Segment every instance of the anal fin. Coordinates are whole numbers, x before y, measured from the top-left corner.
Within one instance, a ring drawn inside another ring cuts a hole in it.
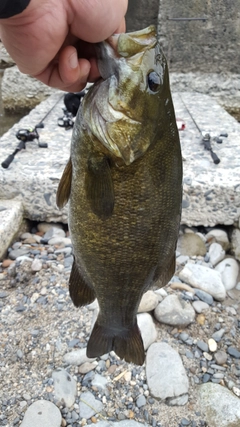
[[[122,328],[117,331],[110,327],[101,326],[97,320],[95,324],[87,346],[87,356],[91,358],[95,358],[114,350],[116,354],[127,362],[132,362],[138,365],[142,365],[145,359],[145,355],[143,343],[139,328],[138,329],[137,321],[130,329]]]
[[[69,283],[69,288],[70,296],[75,306],[77,307],[89,304],[94,301],[95,297],[95,293],[93,289],[88,285],[79,271],[79,270],[75,261],[76,260],[74,260],[70,276]]]

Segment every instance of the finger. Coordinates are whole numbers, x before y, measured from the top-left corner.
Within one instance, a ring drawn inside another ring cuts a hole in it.
[[[91,64],[88,60],[84,59],[78,59],[76,50],[73,46],[65,47],[59,55],[58,59],[53,62],[40,74],[34,76],[44,83],[52,87],[67,91],[73,91],[71,92],[81,91],[86,85],[90,71]]]
[[[106,39],[117,31],[121,32],[124,27],[123,19],[127,9],[127,0],[81,0],[81,13],[79,13],[79,0],[72,0],[71,4],[72,8],[68,13],[71,32],[80,39],[93,43],[99,42]]]

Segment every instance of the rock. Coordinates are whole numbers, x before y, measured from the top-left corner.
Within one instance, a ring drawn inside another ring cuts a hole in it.
[[[54,391],[55,398],[61,402],[65,402],[64,403],[67,407],[71,407],[74,404],[77,392],[77,384],[74,378],[66,371],[62,369],[60,369],[52,372],[52,377],[54,381],[54,385],[55,393]]]
[[[49,228],[46,232],[43,237],[43,239],[47,241],[53,238],[60,237],[66,238],[65,237],[65,231],[63,229],[56,227],[52,226],[54,227]]]
[[[189,386],[188,379],[179,354],[170,346],[165,343],[161,342],[159,343],[155,343],[150,346],[147,352],[146,363],[146,371],[147,381],[150,392],[153,397],[166,401],[170,405],[173,398],[176,405],[180,404],[177,398],[183,396],[182,402],[185,401],[185,396],[187,395]]]
[[[178,240],[177,246],[177,250],[183,255],[194,256],[204,256],[206,253],[206,248],[205,244],[201,238],[197,235],[194,233],[188,233],[180,236]]]
[[[211,264],[214,266],[220,262],[224,257],[225,256],[225,252],[222,247],[219,243],[212,243],[209,248],[209,255]]]
[[[220,244],[225,251],[227,251],[230,245],[227,233],[223,230],[219,229],[212,229],[211,231],[207,233],[205,237],[207,241],[208,242],[212,241]]]
[[[94,376],[93,380],[92,381],[92,386],[94,386],[98,388],[99,390],[104,391],[106,388],[108,381],[106,378],[101,375],[96,373]]]
[[[153,311],[156,307],[159,301],[157,295],[151,290],[150,290],[143,294],[143,295],[138,308],[138,313]]]
[[[103,405],[101,401],[97,400],[91,392],[83,392],[85,393],[81,393],[79,406],[80,416],[83,418],[89,419],[90,418],[97,413],[101,412],[103,408]]]
[[[233,289],[236,285],[239,271],[239,267],[238,263],[235,259],[231,258],[226,258],[218,264],[215,268],[215,270],[220,272],[222,281],[226,290],[228,290]]]
[[[150,345],[157,339],[157,331],[151,316],[147,313],[142,313],[137,315],[137,320],[138,326],[140,330],[143,341],[144,347],[146,351]]]
[[[192,305],[196,312],[199,313],[203,313],[201,312],[209,308],[209,305],[206,303],[202,301],[193,301]]]
[[[199,289],[195,289],[195,295],[201,300],[209,305],[212,305],[213,303],[213,298],[210,294]]]
[[[225,330],[226,329],[222,328],[221,329],[217,331],[212,334],[212,338],[217,342],[219,342],[223,336],[225,332]]]
[[[209,382],[198,387],[198,398],[201,411],[204,415],[207,422],[209,426],[214,427],[239,427],[240,423],[240,400],[230,391],[226,388],[218,384]]]
[[[146,399],[144,395],[141,395],[137,398],[136,403],[137,407],[139,408],[145,405],[146,403]]]
[[[208,340],[208,346],[210,351],[212,352],[216,352],[217,348],[217,344],[215,340],[211,338]]]
[[[198,348],[204,352],[208,352],[209,348],[208,349],[208,344],[207,344],[203,341],[202,340],[198,340],[196,344]]]
[[[15,260],[20,257],[25,255],[29,254],[30,250],[30,248],[25,247],[21,247],[18,249],[14,249],[9,252],[9,257],[11,260]]]
[[[5,259],[4,261],[3,259],[2,266],[4,268],[8,268],[13,262],[14,264],[14,261],[10,259]]]
[[[36,258],[35,258],[32,263],[31,268],[32,271],[35,272],[40,271],[42,268],[42,263],[40,259]]]
[[[235,347],[229,346],[227,350],[228,354],[235,358],[240,359],[240,351],[238,351]]]
[[[86,354],[86,348],[81,348],[83,349],[76,350],[69,353],[65,354],[63,358],[65,363],[68,364],[72,365],[76,365],[78,366],[86,362],[92,362],[96,360],[96,358],[88,358]]]
[[[133,420],[121,420],[123,421],[116,422],[104,421],[100,421],[97,423],[97,427],[115,427],[113,426],[120,427],[146,427],[146,424],[139,423]],[[89,427],[96,427],[96,426],[95,422],[94,424],[89,424]]]
[[[213,296],[216,300],[221,301],[225,300],[226,295],[226,291],[224,286],[221,280],[221,276],[219,272],[204,266],[196,264],[189,263],[187,263],[179,274],[180,279],[186,282],[194,287],[198,288],[208,293]]]
[[[43,400],[39,400],[30,405],[27,410],[24,416],[23,422],[21,423],[21,427],[59,427],[61,426],[62,418],[60,410],[52,403],[49,401]]]
[[[228,355],[227,357],[227,355],[225,351],[221,350],[217,351],[214,355],[215,360],[218,365],[224,365],[226,363]]]
[[[95,369],[98,364],[97,362],[89,363],[91,362],[86,362],[82,364],[79,368],[79,373],[84,374],[85,374]]]
[[[240,261],[240,230],[238,229],[234,229],[234,230],[231,237],[231,250],[235,258],[239,261]]]
[[[37,228],[39,232],[41,232],[45,234],[47,231],[53,227],[56,228],[63,229],[63,225],[60,223],[53,223],[41,222],[37,224]]]
[[[182,299],[176,295],[169,295],[157,306],[154,312],[154,316],[159,322],[174,326],[186,326],[193,322],[195,318],[195,312],[192,306],[187,302]]]

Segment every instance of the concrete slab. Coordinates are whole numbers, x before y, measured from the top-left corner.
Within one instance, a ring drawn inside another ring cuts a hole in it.
[[[231,116],[212,98],[207,95],[192,92],[190,93],[173,93],[176,116],[181,118],[186,124],[186,130],[180,131],[180,135],[183,158],[183,169],[184,173],[183,186],[183,200],[182,223],[192,226],[202,225],[205,226],[213,226],[217,224],[230,225],[238,221],[240,213],[240,124]],[[202,140],[202,136],[197,128],[197,126],[203,131],[216,135],[223,133],[227,133],[229,137],[222,137],[222,144],[212,141],[212,148],[220,160],[220,164],[214,164],[209,151],[205,149]]]
[[[23,205],[21,201],[16,200],[12,199],[13,200],[0,200],[0,260],[3,258],[14,237],[18,232],[22,223],[23,219]]]
[[[186,129],[180,133],[183,156],[184,176],[183,192],[184,190],[182,222],[190,226],[195,225],[213,226],[217,224],[224,224],[228,225],[238,221],[240,213],[240,124],[231,116],[213,99],[206,95],[195,93],[174,93],[173,96],[176,113],[176,117],[183,119],[186,124]],[[60,212],[55,203],[57,187],[63,171],[69,157],[72,130],[66,130],[58,126],[57,119],[62,116],[63,98],[62,92],[58,92],[47,99],[34,109],[0,139],[0,164],[16,148],[19,142],[15,136],[16,132],[21,128],[33,127],[49,113],[44,121],[45,127],[39,130],[40,141],[48,143],[48,148],[39,148],[36,142],[27,142],[26,149],[18,152],[8,169],[0,168],[0,199],[10,199],[14,198],[22,202],[24,211],[24,217],[38,221],[67,222],[67,206]],[[192,118],[193,117],[200,129],[218,134],[223,131],[228,133],[222,144],[213,143],[213,149],[221,160],[218,165],[213,163],[209,151],[205,150],[201,142],[202,138]]]

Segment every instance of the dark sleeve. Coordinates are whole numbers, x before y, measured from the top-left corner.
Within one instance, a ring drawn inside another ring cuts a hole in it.
[[[20,13],[27,7],[30,2],[30,0],[0,0],[0,19],[3,19],[8,18]]]

